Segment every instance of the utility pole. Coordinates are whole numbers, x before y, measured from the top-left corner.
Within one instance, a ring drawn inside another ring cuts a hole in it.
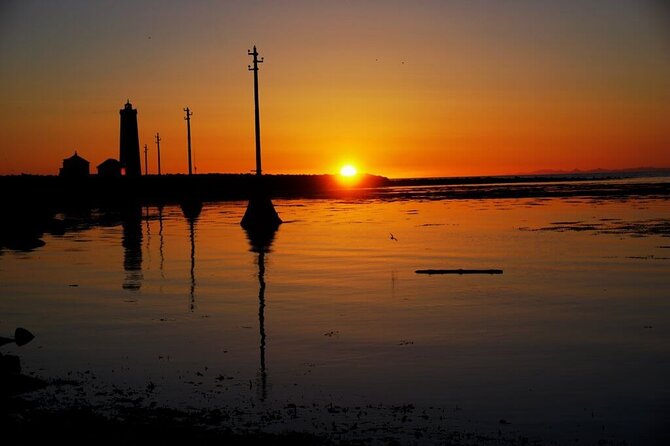
[[[273,205],[268,191],[263,184],[263,180],[261,164],[260,121],[259,108],[258,81],[258,64],[263,62],[263,58],[258,59],[258,53],[255,45],[252,51],[248,49],[248,55],[253,56],[253,65],[248,65],[248,70],[254,72],[255,128],[256,150],[256,168],[255,181],[252,181],[252,189],[247,208],[240,224],[249,233],[254,232],[257,236],[252,235],[252,246],[259,246],[265,244],[269,246],[267,242],[256,243],[259,242],[257,235],[262,234],[274,233],[282,222]],[[253,241],[254,237],[257,241]]]
[[[155,138],[155,142],[157,146],[157,170],[159,177],[161,174],[161,164],[160,147],[160,143],[161,139],[158,132],[157,131]]]
[[[192,113],[188,107],[183,110],[186,112],[186,117],[184,118],[187,122],[187,129],[188,151],[188,172],[189,176],[192,175],[192,171],[191,150],[191,135],[190,122],[190,118],[192,115]]]
[[[148,175],[148,157],[147,159],[148,147],[146,143],[144,146],[144,152],[145,170],[145,176]]]
[[[255,110],[255,127],[256,149],[256,175],[259,176],[262,174],[261,165],[261,153],[260,130],[259,104],[258,85],[258,64],[263,62],[263,58],[258,59],[258,53],[255,45],[252,52],[248,50],[248,55],[253,56],[253,68],[250,64],[247,69],[254,72],[254,88]]]

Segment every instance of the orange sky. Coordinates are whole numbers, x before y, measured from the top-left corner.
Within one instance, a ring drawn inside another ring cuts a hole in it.
[[[348,161],[361,171],[395,177],[507,174],[546,169],[617,168],[670,165],[670,10],[653,1],[420,1],[323,1],[125,2],[68,1],[58,2],[8,1],[0,7],[0,89],[3,105],[0,111],[0,174],[32,173],[56,175],[62,159],[76,150],[95,166],[108,157],[118,158],[119,110],[128,98],[138,110],[140,145],[149,144],[149,171],[156,172],[155,132],[161,132],[162,171],[176,173],[187,171],[184,106],[193,109],[192,132],[197,172],[249,172],[254,168],[253,81],[247,51],[254,43],[266,61],[259,67],[264,172],[271,173],[335,173]]]

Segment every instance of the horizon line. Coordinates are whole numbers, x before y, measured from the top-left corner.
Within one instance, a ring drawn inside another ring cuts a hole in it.
[[[484,178],[493,177],[536,176],[606,174],[611,173],[615,174],[651,172],[662,172],[666,171],[670,172],[670,166],[638,166],[640,167],[618,168],[603,168],[581,169],[575,168],[571,170],[553,169],[539,169],[531,171],[511,173],[477,174],[455,175],[409,176],[388,176],[378,173],[360,172],[358,176],[369,176],[386,178],[391,180],[410,179]],[[265,176],[339,176],[339,173],[264,173]],[[0,177],[23,176],[48,177],[52,176],[58,177],[58,173],[31,173],[24,172],[20,173],[12,173],[0,174]],[[254,175],[254,173],[244,172],[209,172],[205,173],[194,173],[193,175],[203,176],[208,175]],[[176,173],[162,173],[162,176],[189,175],[185,172],[178,172]],[[98,173],[90,173],[89,176],[98,177]],[[147,176],[160,176],[156,173],[151,173]]]

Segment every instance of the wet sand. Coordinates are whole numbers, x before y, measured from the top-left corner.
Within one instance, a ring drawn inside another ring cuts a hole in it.
[[[77,393],[82,391],[81,384],[76,381],[59,381],[45,382],[45,388],[23,397],[17,396],[1,400],[0,411],[2,435],[20,444],[64,442],[68,444],[118,444],[122,442],[132,444],[222,444],[335,445],[523,445],[544,443],[517,430],[511,421],[501,419],[485,425],[462,417],[460,408],[417,407],[413,404],[395,405],[372,404],[353,406],[289,403],[278,409],[265,408],[260,404],[254,407],[230,407],[181,409],[158,405],[151,397],[151,390],[141,391],[120,388],[104,389],[104,385],[97,386],[95,399],[102,401],[94,405]],[[87,380],[96,378],[88,375]]]

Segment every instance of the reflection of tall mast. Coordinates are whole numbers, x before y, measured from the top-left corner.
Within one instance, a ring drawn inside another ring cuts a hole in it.
[[[164,264],[164,253],[163,249],[164,247],[163,228],[163,207],[161,204],[158,208],[159,230],[159,244],[160,266],[159,266],[161,273],[161,277],[164,278],[163,268]]]
[[[190,248],[190,293],[189,308],[192,312],[195,308],[195,288],[196,284],[195,275],[195,224],[200,212],[200,208],[195,209],[182,206],[182,211],[188,222],[189,226]]]
[[[191,260],[190,269],[190,310],[193,311],[195,307],[195,299],[194,295],[196,282],[195,281],[195,239],[194,229],[195,219],[189,217],[189,228],[191,249],[190,254],[190,262]]]
[[[265,310],[265,290],[266,286],[264,278],[265,270],[264,260],[265,254],[265,250],[261,250],[258,254],[258,265],[259,271],[258,275],[259,285],[259,322],[260,344],[260,367],[261,393],[260,397],[261,401],[265,400],[267,395],[267,376],[265,364],[265,347],[266,343],[265,324],[264,312]]]
[[[145,214],[144,218],[146,223],[146,250],[147,260],[150,267],[151,264],[151,238],[150,219],[150,215],[149,206],[145,206]]]
[[[251,229],[246,229],[247,236],[251,247],[251,251],[257,253],[259,292],[258,296],[259,300],[259,308],[258,313],[259,321],[260,351],[259,388],[261,401],[265,400],[267,396],[267,374],[265,357],[266,345],[265,318],[265,295],[266,285],[264,277],[265,273],[265,254],[269,252],[278,228]]]

